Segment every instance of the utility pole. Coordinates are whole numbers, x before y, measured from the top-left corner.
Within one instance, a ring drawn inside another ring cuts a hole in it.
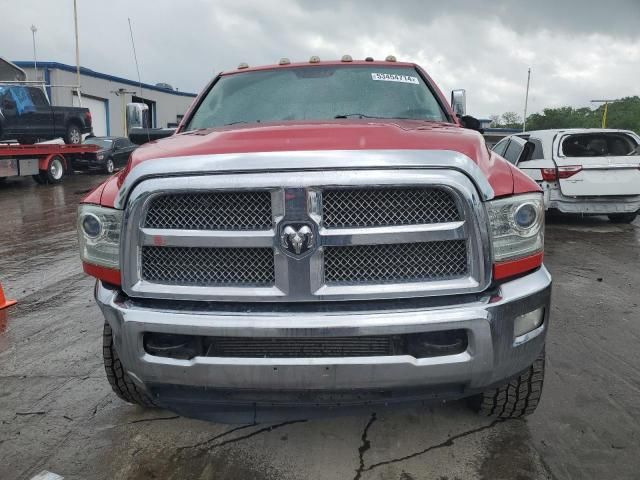
[[[531,72],[531,68],[528,68],[528,73],[526,89],[524,108],[523,123],[523,132],[526,131],[527,107],[528,109],[528,99],[530,83]]]
[[[82,102],[80,88],[80,68],[79,45],[78,27],[77,10],[77,0],[73,0],[74,12],[74,16],[75,38],[75,43],[76,65],[77,87],[77,93],[79,101],[79,105],[82,106]]]
[[[595,100],[591,100],[591,103],[597,103],[604,104],[603,114],[602,117],[601,128],[606,129],[608,109],[608,104],[620,100],[618,99],[597,99]]]
[[[38,79],[37,64],[36,49],[35,34],[37,30],[36,26],[32,24],[30,28],[31,32],[32,32],[33,46],[34,69],[35,80],[37,81]]]
[[[110,92],[121,98],[121,109],[123,125],[123,136],[126,137],[128,136],[126,117],[126,95],[131,94],[133,95],[137,93],[136,91],[129,91],[123,88],[120,88],[116,91],[112,91]]]

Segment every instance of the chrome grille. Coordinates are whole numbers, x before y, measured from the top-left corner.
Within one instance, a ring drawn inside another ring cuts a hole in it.
[[[440,241],[419,243],[347,246],[326,248],[324,253],[325,281],[329,284],[344,283],[348,284],[371,283],[379,283],[418,282],[450,279],[460,277],[468,273],[466,241],[462,240],[455,241]]]
[[[121,253],[123,261],[122,287],[125,293],[132,297],[203,301],[246,302],[305,302],[382,299],[474,293],[485,290],[492,279],[486,212],[476,186],[464,173],[444,167],[440,169],[402,169],[314,171],[268,171],[175,176],[143,179],[131,194],[127,203]],[[314,243],[311,250],[299,256],[282,236],[286,227],[305,224],[312,232],[305,232],[305,241]],[[243,215],[247,210],[256,215]]]
[[[230,192],[202,192],[171,194],[165,194],[157,197],[152,200],[146,215],[144,226],[149,228],[170,229],[213,230],[264,230],[272,228],[271,195],[269,191],[250,191],[244,192],[232,191]]]
[[[443,189],[435,188],[360,188],[358,189],[335,189],[323,190],[322,197],[322,205],[323,225],[327,228],[344,228],[426,224],[452,222],[460,220],[460,216],[452,195]]]
[[[245,285],[266,286],[274,284],[274,271],[273,250],[269,248],[211,248],[189,247],[166,247],[144,246],[142,250],[142,279],[152,282],[179,285],[208,286]]]

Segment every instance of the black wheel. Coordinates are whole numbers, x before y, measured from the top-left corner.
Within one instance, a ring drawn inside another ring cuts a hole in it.
[[[632,213],[612,214],[608,215],[610,222],[615,223],[625,223],[627,224],[633,222],[637,216],[638,212],[634,212]]]
[[[66,144],[80,144],[82,141],[82,135],[80,127],[75,124],[70,124],[67,128],[66,134],[64,139]]]
[[[543,387],[545,364],[544,350],[529,368],[506,384],[500,386],[469,398],[469,406],[481,415],[503,418],[518,418],[532,414],[538,405]]]
[[[103,333],[103,361],[107,378],[113,390],[119,398],[129,403],[136,404],[145,407],[153,407],[155,406],[146,393],[138,388],[123,368],[113,344],[113,337],[112,330],[109,324],[105,321]]]
[[[106,161],[105,165],[104,170],[105,173],[112,174],[115,170],[115,165],[112,158],[108,158]]]

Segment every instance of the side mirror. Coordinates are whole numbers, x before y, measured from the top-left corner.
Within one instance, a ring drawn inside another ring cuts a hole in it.
[[[126,106],[126,122],[127,132],[133,128],[151,128],[149,108],[145,103],[128,103]]]
[[[451,107],[455,114],[459,117],[466,116],[466,90],[462,89],[452,90],[451,95]]]
[[[137,145],[141,145],[153,141],[168,137],[175,133],[175,129],[165,128],[156,129],[146,128],[131,128],[128,133],[128,137],[131,142]]]

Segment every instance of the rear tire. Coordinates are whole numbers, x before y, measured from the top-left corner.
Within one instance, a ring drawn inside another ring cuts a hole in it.
[[[151,400],[145,392],[139,389],[126,372],[121,364],[113,343],[113,335],[112,330],[109,324],[105,321],[103,333],[103,361],[107,378],[113,390],[119,398],[129,403],[136,404],[145,407],[151,408],[155,406]]]
[[[78,144],[82,143],[82,135],[81,130],[79,126],[75,124],[70,124],[67,128],[66,134],[64,139],[66,144]]]
[[[634,212],[632,213],[612,214],[608,215],[610,222],[615,223],[622,223],[626,224],[630,223],[634,221],[638,214],[638,212]]]
[[[64,167],[65,163],[63,157],[56,155],[50,159],[46,170],[40,170],[40,174],[33,175],[33,179],[40,185],[61,183],[65,174],[65,169]]]
[[[538,405],[542,391],[545,367],[545,355],[544,350],[529,368],[505,384],[469,398],[469,406],[480,415],[502,418],[518,418],[532,414]]]

